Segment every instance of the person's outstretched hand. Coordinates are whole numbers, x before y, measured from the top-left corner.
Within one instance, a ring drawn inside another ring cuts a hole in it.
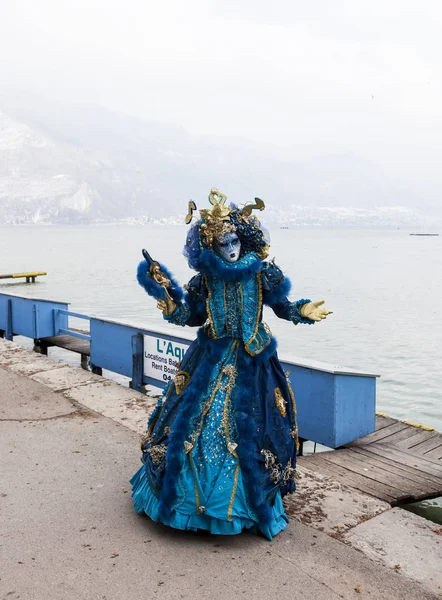
[[[322,300],[320,301],[315,301],[307,303],[301,306],[299,310],[300,313],[303,318],[307,318],[314,321],[319,321],[324,319],[333,312],[320,307],[326,302]]]

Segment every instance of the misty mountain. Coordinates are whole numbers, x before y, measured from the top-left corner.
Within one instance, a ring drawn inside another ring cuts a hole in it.
[[[241,203],[259,196],[277,211],[290,211],[293,205],[305,207],[352,207],[356,209],[401,206],[412,207],[418,203],[414,197],[391,182],[379,167],[362,158],[349,154],[316,157],[306,160],[292,160],[290,150],[253,142],[249,140],[204,136],[193,136],[177,125],[143,120],[90,104],[64,104],[22,94],[0,92],[0,223],[112,221],[125,218],[136,219],[145,216],[159,218],[185,212],[187,200],[193,198],[199,206],[205,204],[210,187],[215,186],[228,195],[229,200]]]

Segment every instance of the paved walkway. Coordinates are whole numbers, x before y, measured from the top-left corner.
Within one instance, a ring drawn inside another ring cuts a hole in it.
[[[0,368],[0,599],[76,600],[223,599],[252,598],[256,600],[301,598],[307,600],[361,599],[420,600],[439,597],[426,591],[422,585],[373,562],[358,551],[307,526],[295,522],[272,542],[247,534],[225,537],[179,532],[156,524],[133,512],[128,479],[139,466],[138,435],[123,425],[84,408],[40,383]]]

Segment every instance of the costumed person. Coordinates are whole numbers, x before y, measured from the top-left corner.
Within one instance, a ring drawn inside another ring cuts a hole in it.
[[[261,533],[268,539],[285,529],[288,519],[284,512],[282,497],[295,490],[295,472],[298,444],[295,399],[289,382],[278,359],[275,341],[268,326],[262,322],[263,305],[269,305],[278,317],[292,322],[312,324],[325,318],[331,312],[322,308],[323,301],[313,302],[307,299],[289,301],[290,282],[273,262],[265,261],[269,247],[265,232],[251,210],[264,208],[264,202],[256,197],[255,204],[246,204],[242,209],[232,204],[227,207],[225,195],[212,188],[209,198],[212,208],[200,210],[200,218],[189,229],[184,250],[189,266],[199,272],[190,280],[184,293],[167,268],[152,260],[146,251],[138,269],[138,281],[151,296],[155,297],[166,321],[181,326],[199,326],[197,337],[188,349],[174,378],[168,383],[151,416],[141,443],[143,464],[131,480],[135,511],[146,514],[153,520],[181,530],[207,530],[214,534],[237,534],[245,529]],[[190,223],[197,205],[190,200],[186,223]]]

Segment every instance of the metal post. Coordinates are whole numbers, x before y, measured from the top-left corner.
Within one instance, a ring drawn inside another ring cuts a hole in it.
[[[8,298],[7,305],[7,326],[5,334],[5,338],[8,340],[12,341],[13,339],[12,315],[12,300]]]
[[[89,355],[81,353],[81,367],[86,370],[88,370],[88,356]]]
[[[102,368],[97,366],[92,363],[90,363],[91,372],[94,374],[102,376]]]
[[[34,303],[33,307],[34,327],[34,337],[35,339],[39,339],[38,319],[39,313],[39,309],[38,304]]]
[[[299,445],[298,456],[304,456],[304,444],[307,440],[304,439],[299,437],[298,439]]]
[[[132,336],[132,380],[130,384],[130,387],[135,390],[141,392],[143,385],[143,334],[139,333]]]
[[[52,309],[52,313],[53,331],[53,336],[57,336],[58,334],[58,327],[57,329],[58,323],[58,309]]]
[[[47,357],[48,353],[48,344],[42,340],[37,338],[38,339],[34,339],[34,344],[33,351],[39,354],[46,355]]]

